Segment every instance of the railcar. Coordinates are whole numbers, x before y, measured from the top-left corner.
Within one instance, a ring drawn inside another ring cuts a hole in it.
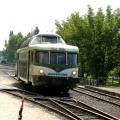
[[[30,82],[32,85],[33,86],[43,86],[52,88],[52,89],[66,92],[70,89],[74,87],[75,87],[76,83],[78,83],[78,73],[77,60],[77,56],[79,51],[78,47],[69,45],[67,45],[61,37],[57,34],[39,34],[37,35],[36,35],[27,39],[27,40],[23,42],[20,48],[21,49],[18,49],[16,53],[17,57],[16,68],[16,74],[18,79],[24,81],[24,82],[29,84]]]

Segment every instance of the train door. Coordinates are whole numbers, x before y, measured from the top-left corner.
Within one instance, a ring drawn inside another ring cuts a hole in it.
[[[18,78],[19,74],[19,53],[17,53],[16,56],[16,65],[15,72],[16,70],[15,76],[17,76]]]
[[[28,51],[28,55],[27,66],[27,83],[29,83],[29,76],[30,72],[29,74],[30,69],[29,71],[30,67],[30,51]]]
[[[18,77],[22,80],[26,82],[28,81],[26,81],[27,79],[27,73],[28,59],[28,52],[27,51],[23,51],[19,53],[19,66],[18,71],[19,69]]]
[[[33,51],[29,51],[29,55],[28,66],[28,82],[31,82],[32,80],[32,72],[33,60]]]

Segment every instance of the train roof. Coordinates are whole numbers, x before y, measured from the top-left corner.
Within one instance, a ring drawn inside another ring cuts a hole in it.
[[[61,37],[60,35],[51,33],[43,33],[36,35],[30,38],[29,37],[26,41],[25,40],[21,46],[21,48],[16,51],[18,52],[24,49],[25,47],[25,51],[27,49],[33,50],[32,49],[44,50],[48,50],[61,51],[65,51],[76,52],[80,51],[78,49],[78,47],[70,45],[67,45]],[[54,38],[55,36],[55,40]],[[47,37],[49,38],[46,38]]]
[[[35,50],[48,51],[55,51],[60,52],[58,51],[62,52],[60,51],[64,52],[62,51],[73,52],[77,52],[78,54],[79,50],[77,46],[75,46],[64,44],[65,45],[57,44],[36,44],[34,45],[30,45],[26,48],[19,49],[17,52],[19,52],[25,50]]]
[[[45,35],[50,36],[54,36],[61,37],[61,36],[55,33],[40,33],[34,36],[41,36]]]
[[[46,50],[50,50],[53,51],[51,50],[56,51],[65,51],[74,52],[78,52],[78,50],[79,52],[78,47],[70,45],[66,45],[65,43],[65,45],[57,44],[50,44],[52,45],[48,44],[44,44],[40,45],[39,44],[37,45],[33,45],[29,46],[29,49],[33,50],[32,49]]]
[[[20,48],[23,48],[29,46],[31,44],[42,44],[42,43],[46,44],[50,43],[48,44],[54,43],[58,44],[57,43],[65,44],[65,42],[60,35],[51,33],[40,33],[42,34],[38,34],[29,38],[21,44]]]

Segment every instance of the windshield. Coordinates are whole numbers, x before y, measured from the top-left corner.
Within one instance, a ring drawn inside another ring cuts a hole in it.
[[[67,57],[67,61],[68,65],[77,65],[77,54],[75,53],[68,53]]]
[[[50,64],[57,64],[66,65],[66,53],[61,52],[63,53],[55,52],[51,52],[50,55]],[[35,63],[38,64],[49,64],[49,53],[48,52],[36,51],[35,56]],[[75,53],[67,53],[67,62],[68,66],[72,66],[77,65],[77,54]]]
[[[31,42],[31,44],[38,44],[49,43],[52,44],[50,43],[55,44],[60,43],[65,44],[64,40],[60,37],[54,36],[38,36],[34,38],[33,39]]]
[[[66,60],[65,53],[60,53],[52,52],[51,55],[51,64],[66,64]]]
[[[49,62],[49,56],[48,52],[41,52],[37,51],[35,55],[35,62],[38,64],[48,64]]]

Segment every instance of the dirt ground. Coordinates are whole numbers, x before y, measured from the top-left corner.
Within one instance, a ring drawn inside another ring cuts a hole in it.
[[[0,120],[18,120],[20,107],[22,102],[21,103],[21,99],[15,97],[5,93],[1,92],[0,93]],[[51,113],[45,109],[43,108],[41,108],[34,104],[32,104],[29,102],[25,101],[24,104],[22,115],[22,120],[61,120],[56,114],[51,112]]]
[[[4,93],[0,91],[0,120],[18,120],[20,107],[22,102],[22,100],[6,93]],[[25,101],[24,104],[22,115],[22,120],[62,120],[64,119],[59,117],[59,116],[52,112],[48,111],[48,110],[36,105],[31,103],[32,102]],[[0,71],[0,88],[12,88],[10,87],[14,88],[16,86],[12,86],[16,83],[18,83],[14,80],[11,80],[13,79],[7,76],[9,75],[5,74],[3,73],[5,72]]]

